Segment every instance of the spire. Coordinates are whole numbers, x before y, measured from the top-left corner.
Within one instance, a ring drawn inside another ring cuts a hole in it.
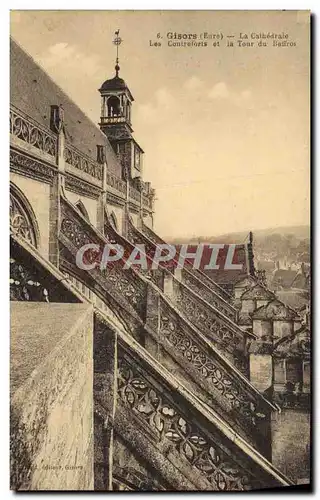
[[[122,40],[119,35],[120,30],[118,29],[115,33],[115,37],[113,41],[113,42],[116,46],[116,63],[115,67],[116,73],[116,77],[118,77],[119,72],[120,68],[119,63],[119,46],[122,42]]]
[[[251,276],[255,276],[254,256],[253,251],[253,234],[251,230],[249,233],[249,237],[248,250],[249,268],[249,273]]]

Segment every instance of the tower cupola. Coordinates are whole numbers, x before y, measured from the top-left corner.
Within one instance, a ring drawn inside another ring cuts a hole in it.
[[[116,73],[114,77],[105,81],[101,86],[99,90],[101,97],[101,116],[100,127],[103,128],[103,125],[109,125],[121,123],[127,125],[129,132],[132,132],[131,123],[131,106],[134,99],[128,87],[123,79],[119,77],[120,66],[119,65],[119,46],[122,41],[119,35],[119,30],[115,32],[116,36],[113,42],[116,46],[117,50],[115,69]]]
[[[103,82],[99,90],[101,97],[101,106],[100,129],[108,138],[121,163],[129,172],[132,178],[141,176],[143,150],[134,139],[132,135],[133,131],[131,123],[131,112],[134,99],[125,81],[119,75],[120,70],[119,61],[119,46],[122,41],[119,35],[119,30],[116,30],[113,42],[116,46],[116,53],[115,76]]]

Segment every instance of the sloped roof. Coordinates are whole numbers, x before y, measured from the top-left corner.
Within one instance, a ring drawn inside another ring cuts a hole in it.
[[[220,285],[233,285],[241,279],[249,274],[247,259],[247,244],[242,244],[236,245],[233,258],[233,264],[242,264],[242,269],[236,270],[225,269],[225,266],[229,245],[226,244],[223,249],[219,249],[218,257],[216,262],[220,269],[205,269],[204,266],[208,264],[210,260],[211,252],[208,245],[204,244],[203,255],[200,264],[200,269],[210,278],[216,283]],[[196,246],[192,245],[188,245],[188,251],[196,251]]]
[[[275,263],[274,261],[260,260],[259,262],[258,260],[256,266],[258,270],[265,270],[271,272],[275,270]]]
[[[272,280],[273,284],[278,283],[287,288],[291,287],[293,281],[297,274],[297,271],[293,270],[285,269],[279,269],[274,272]]]
[[[281,355],[281,357],[289,357],[300,356],[309,357],[310,355],[311,349],[310,330],[305,326],[300,329],[296,331],[291,335],[288,335],[280,339],[275,346],[274,354]]]
[[[257,309],[253,314],[253,319],[266,320],[297,320],[300,318],[295,311],[278,300],[273,300],[267,304]]]
[[[291,287],[300,289],[304,289],[307,290],[308,288],[310,278],[308,274],[303,274],[305,273],[298,272],[295,277],[291,285]]]
[[[246,276],[235,282],[234,287],[237,288],[248,288],[252,286],[256,286],[254,285],[257,284],[257,279],[250,275],[246,275]]]
[[[97,153],[97,145],[104,145],[106,149],[108,169],[121,178],[121,166],[106,136],[100,130],[73,101],[27,53],[11,38],[10,43],[10,103],[48,129],[50,126],[50,105],[62,105],[64,109],[66,134],[67,140],[80,151],[96,161]],[[98,117],[99,109],[96,111]]]
[[[126,83],[123,79],[116,75],[116,76],[111,79],[106,80],[101,86],[99,90],[103,92],[103,91],[122,90],[127,90],[129,93],[132,100],[133,101],[135,100],[134,99]]]
[[[114,77],[114,78],[106,80],[102,85],[100,89],[101,90],[106,90],[121,89],[125,89],[128,87],[127,86],[124,80],[121,78],[117,76]]]
[[[284,303],[293,309],[297,311],[299,311],[305,306],[309,303],[308,296],[307,292],[302,291],[298,290],[281,290],[276,292],[276,296]]]
[[[273,293],[261,285],[259,283],[242,294],[241,299],[256,299],[269,300],[273,300],[275,297]]]

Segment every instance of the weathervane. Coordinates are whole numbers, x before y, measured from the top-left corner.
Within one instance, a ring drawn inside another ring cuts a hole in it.
[[[119,70],[120,70],[118,54],[119,46],[122,42],[122,40],[119,35],[120,30],[118,29],[115,33],[116,36],[115,37],[113,41],[113,42],[116,46],[116,64],[115,68],[116,72],[116,76],[118,77]]]

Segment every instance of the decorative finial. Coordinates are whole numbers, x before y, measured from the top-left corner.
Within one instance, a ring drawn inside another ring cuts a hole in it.
[[[116,46],[116,63],[115,67],[116,73],[116,77],[118,77],[119,70],[120,70],[118,53],[119,47],[119,46],[122,42],[122,40],[119,35],[120,30],[118,29],[115,33],[116,36],[115,37],[113,41],[113,42]]]

